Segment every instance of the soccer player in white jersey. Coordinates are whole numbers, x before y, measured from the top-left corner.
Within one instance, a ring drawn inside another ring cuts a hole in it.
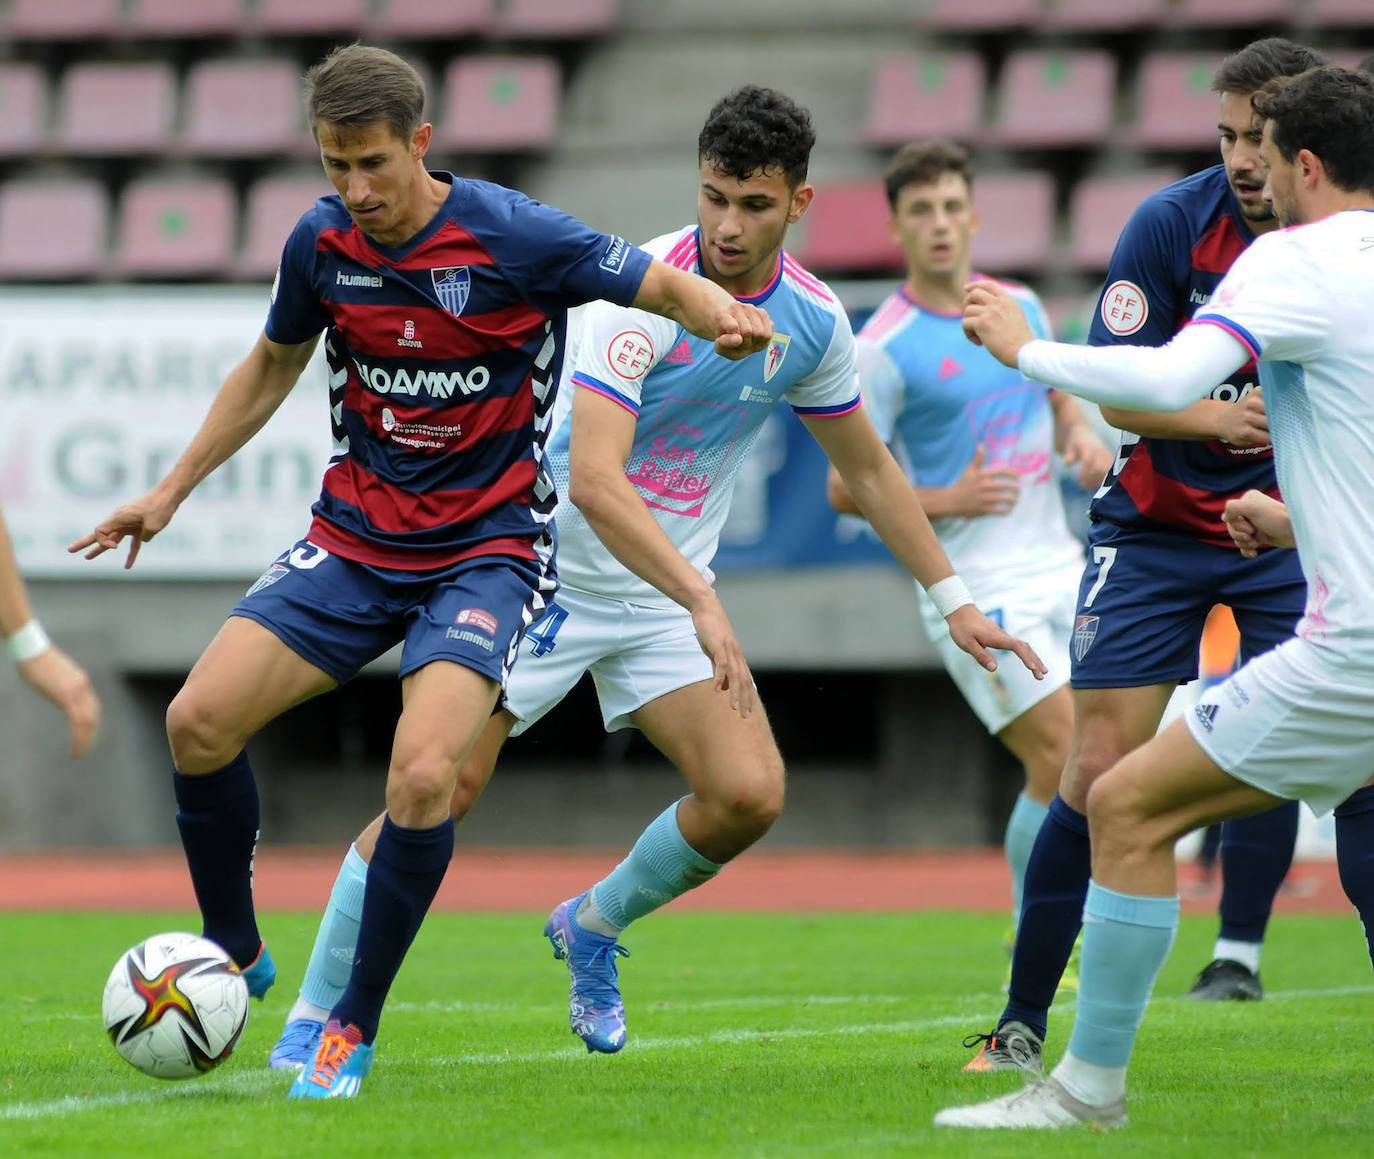
[[[1374,488],[1374,214],[1374,78],[1345,69],[1324,66],[1267,87],[1253,102],[1264,123],[1260,153],[1270,169],[1264,193],[1285,229],[1259,237],[1235,262],[1206,307],[1167,346],[1079,348],[1033,340],[1013,300],[994,286],[969,285],[964,323],[998,358],[1030,376],[1100,403],[1139,409],[1180,410],[1252,358],[1258,361],[1284,505],[1254,490],[1228,503],[1223,517],[1242,552],[1296,546],[1308,584],[1308,603],[1295,637],[1249,662],[1203,695],[1193,712],[1120,761],[1087,794],[1093,877],[1086,902],[1079,999],[1068,1051],[1051,1075],[1010,1096],[938,1113],[937,1126],[1051,1128],[1085,1122],[1109,1126],[1125,1123],[1125,1069],[1155,980],[1179,924],[1173,841],[1195,827],[1297,798],[1326,813],[1358,789],[1374,765],[1374,519],[1368,500]]]
[[[858,336],[859,372],[866,407],[880,435],[897,456],[953,564],[984,611],[1007,630],[1031,643],[1049,668],[1042,682],[1012,664],[990,674],[954,645],[944,621],[920,599],[923,624],[953,681],[982,723],[1024,766],[1025,784],[1008,820],[1003,842],[1013,882],[1013,924],[1020,916],[1021,878],[1067,759],[1074,718],[1069,682],[1069,648],[1083,558],[1083,546],[1069,531],[1054,461],[1058,450],[1086,490],[1096,487],[1115,460],[1071,396],[1047,390],[968,342],[961,328],[963,288],[971,279],[971,242],[978,225],[970,155],[961,146],[939,139],[909,144],[895,155],[884,177],[891,233],[905,254],[906,280],[878,307]],[[1034,291],[1019,285],[1010,288],[1038,337],[1050,337],[1048,321]],[[826,481],[829,501],[840,512],[859,512],[836,469]]]
[[[989,670],[996,667],[988,648],[1011,649],[1036,674],[1045,670],[1033,651],[980,613],[949,563],[916,498],[861,407],[852,331],[834,294],[782,249],[786,229],[803,215],[814,193],[805,180],[814,135],[808,113],[780,92],[748,85],[716,103],[699,137],[698,225],[662,237],[645,248],[669,264],[704,275],[742,301],[767,307],[775,335],[767,350],[733,367],[681,327],[641,311],[593,303],[581,324],[572,376],[570,415],[549,440],[550,467],[559,490],[557,560],[562,588],[547,615],[529,630],[502,703],[461,768],[452,813],[461,819],[488,782],[504,738],[535,723],[591,671],[608,731],[635,726],[682,770],[692,791],[653,820],[622,863],[604,879],[555,908],[544,931],[570,971],[570,1024],[591,1051],[611,1053],[625,1045],[625,1019],[617,979],[618,936],[631,922],[706,881],[767,831],[783,807],[784,768],[738,640],[714,590],[709,569],[738,469],[773,405],[786,398],[836,465],[868,518],[945,616],[954,639]],[[286,1069],[306,1057],[347,963],[377,822],[358,838],[341,869],[298,1001],[269,1062]]]

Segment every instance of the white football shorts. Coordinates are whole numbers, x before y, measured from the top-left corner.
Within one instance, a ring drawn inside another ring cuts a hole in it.
[[[917,590],[922,621],[949,675],[989,733],[995,735],[1037,703],[1070,681],[1069,652],[1082,568],[1077,565],[1057,569],[1020,586],[1015,592],[970,586],[977,608],[1012,635],[1028,642],[1048,668],[1044,680],[1037,680],[1012,652],[996,652],[998,670],[990,674],[951,640],[947,624],[918,586]]]
[[[551,613],[528,631],[506,686],[504,707],[518,719],[512,735],[525,731],[562,700],[587,671],[592,674],[607,732],[632,727],[631,714],[650,700],[714,676],[713,665],[700,646],[689,612],[679,607],[662,608],[633,604],[565,587],[558,592]]]
[[[1239,780],[1281,798],[1304,800],[1319,816],[1335,808],[1374,774],[1374,673],[1367,659],[1360,663],[1345,660],[1303,638],[1294,638],[1259,656],[1201,696],[1195,708],[1185,717],[1190,734],[1217,765]]]

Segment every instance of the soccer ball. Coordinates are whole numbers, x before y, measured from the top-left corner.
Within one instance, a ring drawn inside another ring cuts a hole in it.
[[[107,1033],[121,1057],[143,1073],[162,1079],[189,1079],[216,1067],[231,1054],[247,1022],[248,989],[236,965],[216,943],[194,934],[174,932],[152,936],[121,956],[110,975],[103,994],[103,1018]]]

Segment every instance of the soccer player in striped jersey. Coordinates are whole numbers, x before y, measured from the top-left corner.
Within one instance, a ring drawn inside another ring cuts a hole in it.
[[[1242,662],[1289,639],[1302,609],[1307,585],[1291,553],[1269,552],[1247,560],[1235,549],[1220,518],[1226,502],[1252,488],[1277,494],[1268,426],[1253,366],[1243,366],[1196,404],[1177,414],[1156,414],[1106,405],[1102,414],[1125,433],[1114,470],[1092,499],[1089,560],[1081,581],[1071,649],[1074,727],[1069,759],[1028,861],[1008,999],[991,1035],[982,1035],[979,1070],[1038,1068],[1052,1000],[1079,931],[1090,870],[1086,803],[1090,785],[1115,762],[1154,735],[1177,684],[1197,678],[1201,630],[1214,603],[1228,604],[1240,629]],[[1208,301],[1230,265],[1256,237],[1278,226],[1261,194],[1265,172],[1249,97],[1274,77],[1296,74],[1322,61],[1316,53],[1283,39],[1259,40],[1224,60],[1215,74],[1222,162],[1147,197],[1130,218],[1115,249],[1090,335],[1091,345],[1163,344]],[[1245,838],[1224,854],[1223,939],[1219,950],[1252,980],[1248,997],[1257,996],[1260,943],[1276,892],[1289,868],[1296,831],[1295,804],[1238,823]]]
[[[560,591],[545,615],[527,634],[505,698],[464,766],[451,811],[460,819],[487,785],[506,736],[533,725],[591,671],[608,731],[635,726],[683,772],[691,791],[652,821],[619,867],[553,910],[544,932],[570,971],[570,1025],[591,1051],[614,1053],[625,1045],[625,1017],[618,984],[619,935],[631,923],[711,878],[768,830],[783,806],[784,766],[734,631],[713,588],[710,568],[739,467],[772,408],[789,403],[816,438],[889,546],[926,588],[958,644],[991,670],[990,648],[1010,648],[1037,674],[1044,670],[1032,651],[979,613],[949,563],[914,495],[861,407],[852,331],[836,296],[783,249],[786,230],[806,212],[814,191],[805,181],[814,134],[808,113],[776,90],[747,86],[724,97],[711,111],[699,137],[698,223],[657,239],[646,247],[671,267],[701,275],[742,302],[767,307],[775,332],[764,352],[729,363],[681,326],[639,310],[600,302],[589,307],[578,331],[576,361],[566,393],[568,414],[550,441],[550,461],[560,494],[558,511]],[[344,859],[298,1001],[270,1065],[290,1067],[315,1033],[343,978],[336,964],[351,957],[360,896],[381,855],[374,821]]]
[[[1319,813],[1347,808],[1374,766],[1374,523],[1368,498],[1374,487],[1374,338],[1368,321],[1374,314],[1374,78],[1351,70],[1324,66],[1265,87],[1253,106],[1264,119],[1260,152],[1268,173],[1264,194],[1284,228],[1260,238],[1236,261],[1194,320],[1165,346],[1073,347],[1034,340],[1009,297],[988,286],[969,286],[964,323],[999,359],[1042,381],[1105,405],[1179,412],[1254,361],[1265,393],[1283,502],[1258,487],[1228,501],[1218,514],[1243,557],[1296,556],[1307,578],[1307,604],[1295,634],[1204,693],[1190,713],[1117,763],[1094,784],[1088,798],[1092,851],[1078,1005],[1067,1052],[1051,1075],[1001,1099],[940,1111],[936,1125],[967,1128],[1053,1129],[1085,1123],[1110,1127],[1126,1123],[1126,1070],[1156,977],[1172,945],[1179,921],[1174,842],[1204,823],[1272,807],[1279,800],[1305,800]],[[1369,928],[1368,887],[1358,906]],[[1350,835],[1338,822],[1338,845]]]
[[[1068,526],[1054,461],[1058,449],[1085,490],[1098,486],[1113,461],[1074,399],[1031,382],[968,342],[961,328],[963,288],[971,277],[971,243],[978,224],[970,154],[950,141],[932,140],[909,145],[897,152],[885,174],[891,233],[903,249],[908,276],[876,310],[858,336],[860,378],[867,408],[881,437],[893,448],[950,558],[982,609],[1010,632],[1029,641],[1048,666],[1049,677],[1039,682],[1014,665],[989,674],[953,644],[944,621],[921,599],[923,625],[955,684],[986,729],[1001,740],[1023,766],[1026,782],[1007,823],[1004,844],[1013,882],[1012,946],[1026,862],[1066,761],[1074,716],[1069,681],[1069,643],[1084,552]],[[1035,292],[1018,285],[1012,290],[1038,335],[1050,337],[1049,324]],[[831,505],[841,512],[858,513],[852,498],[833,468],[826,484]]]
[[[306,74],[307,108],[326,174],[336,190],[306,212],[286,242],[263,335],[225,381],[187,451],[151,492],[119,510],[71,548],[91,558],[130,538],[126,568],[169,521],[190,491],[258,431],[295,384],[324,331],[337,443],[306,536],[283,553],[241,599],[167,711],[179,825],[206,932],[242,967],[251,993],[261,998],[276,975],[253,913],[250,873],[259,824],[257,789],[244,743],[284,709],[350,679],[369,662],[400,642],[403,704],[387,773],[386,810],[363,900],[356,961],[311,1063],[290,1090],[293,1098],[351,1097],[369,1070],[384,997],[445,873],[454,844],[449,808],[460,766],[497,705],[522,633],[546,611],[553,592],[553,488],[545,456],[546,431],[563,356],[567,309],[600,298],[671,316],[717,356],[747,358],[772,337],[766,311],[576,220],[499,186],[425,169],[433,127],[423,120],[424,88],[414,69],[391,52],[356,44],[337,50]]]

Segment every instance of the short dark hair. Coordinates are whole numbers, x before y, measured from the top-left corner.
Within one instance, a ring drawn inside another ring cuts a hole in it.
[[[709,113],[698,139],[698,161],[708,161],[723,174],[742,180],[759,173],[781,172],[789,185],[794,188],[805,180],[816,137],[809,112],[784,94],[772,88],[748,85],[733,91],[718,101]]]
[[[1331,182],[1343,191],[1374,193],[1374,78],[1364,72],[1326,65],[1291,78],[1273,81],[1253,99],[1255,111],[1268,122],[1274,146],[1285,161],[1291,163],[1301,149],[1307,149],[1320,159]]]
[[[343,130],[360,130],[377,123],[385,123],[401,139],[408,140],[422,122],[425,100],[424,84],[416,70],[401,57],[385,49],[355,43],[337,48],[307,71],[304,78],[306,115],[313,134],[319,120]]]
[[[1295,76],[1308,70],[1328,63],[1327,58],[1314,50],[1281,37],[1269,37],[1254,41],[1223,60],[1212,76],[1211,87],[1213,92],[1240,94],[1257,92],[1276,77]]]
[[[967,149],[949,140],[938,138],[906,145],[895,154],[884,175],[885,191],[890,208],[895,210],[902,189],[911,184],[924,184],[934,181],[948,171],[962,176],[971,190],[973,182],[974,170],[971,157]]]

